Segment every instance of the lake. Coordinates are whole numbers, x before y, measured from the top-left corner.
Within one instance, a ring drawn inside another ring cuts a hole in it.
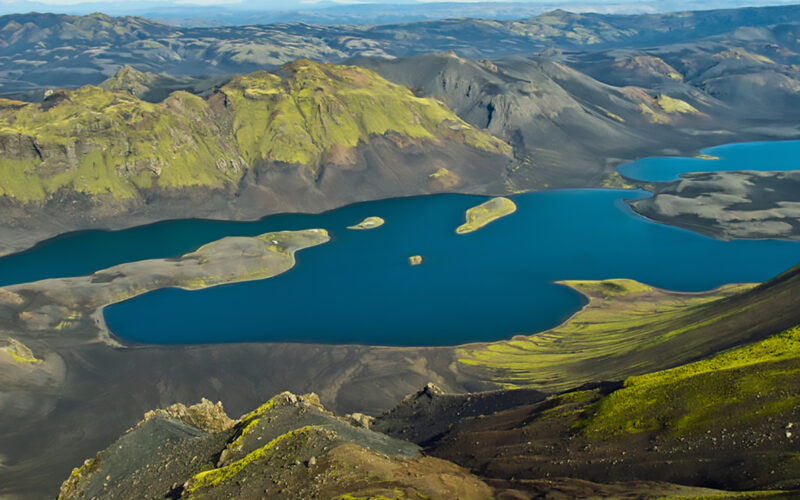
[[[662,288],[687,291],[707,290],[726,283],[764,281],[800,262],[800,242],[765,240],[719,241],[690,231],[655,223],[633,213],[624,200],[649,196],[644,190],[579,189],[530,193],[512,197],[519,210],[471,234],[457,235],[454,229],[464,221],[464,211],[487,198],[461,195],[436,195],[360,203],[318,215],[277,215],[253,222],[192,220],[172,221],[121,231],[91,231],[66,235],[41,244],[27,252],[0,259],[0,275],[5,285],[49,277],[87,274],[118,263],[149,258],[177,256],[224,236],[254,235],[277,230],[324,228],[331,232],[332,242],[298,252],[296,268],[274,278],[193,291],[162,289],[105,308],[106,323],[116,335],[130,342],[165,344],[254,341],[280,341],[393,345],[448,345],[508,338],[515,334],[536,332],[557,325],[586,303],[580,294],[552,282],[569,279],[631,278]],[[783,151],[786,143],[760,143],[712,148],[713,155],[740,158],[740,147],[754,158],[774,158],[772,147]],[[364,232],[345,229],[368,216],[385,218],[385,226]],[[693,160],[706,171],[731,165],[725,160]],[[424,258],[420,266],[410,267],[407,257],[418,254]]]
[[[681,174],[695,172],[738,171],[743,170],[766,171],[783,171],[800,169],[800,141],[781,141],[777,142],[756,142],[728,144],[704,149],[700,153],[716,159],[709,159],[685,157],[651,157],[620,166],[618,170],[620,174],[630,178],[651,182],[665,182],[679,179]]]

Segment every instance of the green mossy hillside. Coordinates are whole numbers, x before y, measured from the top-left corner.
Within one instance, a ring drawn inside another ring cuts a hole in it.
[[[741,424],[754,424],[765,419],[782,415],[792,415],[800,406],[800,325],[759,342],[722,353],[709,359],[666,370],[627,379],[623,388],[602,399],[585,413],[592,415],[581,425],[587,437],[605,437],[649,431],[663,431],[679,435],[705,432],[711,428],[733,428]]]
[[[249,163],[264,160],[295,164],[313,165],[329,159],[328,154],[341,155],[361,142],[367,143],[371,137],[391,132],[410,139],[436,140],[446,138],[489,151],[509,153],[511,148],[500,140],[474,129],[436,100],[414,96],[409,89],[389,82],[371,71],[356,67],[317,63],[302,59],[281,68],[285,78],[263,71],[235,78],[221,89],[233,109],[233,127],[236,140]]]
[[[125,92],[112,92],[92,85],[69,91],[59,91],[49,96],[46,102],[0,107],[0,193],[22,202],[43,201],[62,189],[92,196],[107,194],[123,199],[135,197],[140,189],[158,187],[175,189],[193,186],[222,187],[226,182],[235,181],[242,175],[242,164],[236,149],[227,144],[224,133],[217,127],[205,100],[185,92],[176,92],[159,104],[147,103]]]
[[[235,77],[207,100],[183,91],[174,92],[161,102],[151,103],[135,97],[136,89],[152,76],[125,67],[100,87],[86,86],[74,90],[53,92],[41,103],[0,100],[0,195],[24,203],[49,201],[59,192],[78,193],[91,197],[108,196],[118,200],[138,198],[142,191],[156,188],[175,190],[200,186],[215,189],[235,186],[248,168],[265,161],[316,167],[325,161],[337,164],[353,162],[352,148],[369,142],[372,136],[388,134],[401,146],[415,141],[453,141],[487,151],[509,154],[509,145],[466,124],[438,101],[415,97],[407,88],[392,84],[368,70],[300,60],[281,69],[279,75],[261,72]]]
[[[491,380],[506,388],[528,387],[548,391],[561,391],[599,380],[621,380],[631,375],[637,375],[681,364],[705,353],[715,343],[713,339],[720,336],[719,344],[725,345],[727,335],[720,335],[720,321],[728,316],[717,311],[721,301],[752,286],[729,285],[717,290],[694,294],[667,292],[633,280],[614,279],[599,281],[567,281],[561,283],[585,295],[590,302],[584,308],[562,324],[550,330],[529,336],[517,336],[511,340],[464,347],[457,350],[459,366],[466,371]]]

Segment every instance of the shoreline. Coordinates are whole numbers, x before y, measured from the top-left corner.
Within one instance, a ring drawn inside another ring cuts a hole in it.
[[[165,223],[181,221],[256,222],[269,217],[287,215],[320,215],[343,208],[366,203],[388,200],[445,194],[486,197],[514,196],[520,194],[576,189],[608,189],[599,184],[583,186],[548,187],[540,189],[531,188],[513,192],[497,189],[485,189],[489,186],[479,186],[475,189],[460,189],[426,193],[416,193],[371,197],[359,200],[328,203],[316,209],[308,208],[265,210],[256,212],[240,207],[234,209],[228,205],[216,210],[212,207],[203,208],[197,216],[189,213],[185,216],[177,213],[163,217],[141,212],[126,214],[122,217],[111,217],[99,223],[82,224],[66,231],[42,229],[33,230],[0,225],[0,259],[32,250],[41,244],[59,238],[89,231],[115,232]],[[800,130],[797,135],[789,137],[762,138],[755,140],[749,140],[745,137],[731,142],[715,143],[709,146],[675,151],[674,155],[661,150],[659,154],[635,154],[633,159],[611,158],[606,164],[606,168],[617,173],[619,167],[645,159],[659,157],[693,158],[711,149],[747,144],[800,142]],[[619,175],[642,190],[644,185],[653,183]],[[8,240],[17,242],[9,245]]]

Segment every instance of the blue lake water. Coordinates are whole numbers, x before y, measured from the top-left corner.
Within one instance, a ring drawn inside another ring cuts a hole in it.
[[[652,222],[634,214],[623,200],[650,195],[643,191],[585,189],[542,192],[514,196],[518,211],[468,235],[456,235],[455,228],[463,222],[465,210],[486,199],[478,196],[444,195],[394,199],[353,205],[319,215],[279,215],[252,222],[192,220],[172,221],[121,231],[91,231],[67,235],[42,243],[30,251],[0,259],[0,285],[50,277],[86,274],[118,263],[149,258],[178,256],[208,242],[227,236],[319,227],[330,231],[332,242],[298,252],[296,268],[274,278],[195,291],[172,289],[158,290],[105,309],[105,318],[112,332],[129,341],[161,344],[248,341],[282,341],[400,345],[448,345],[506,338],[519,333],[531,333],[557,325],[585,303],[580,294],[552,282],[567,279],[633,278],[658,287],[688,291],[707,290],[729,282],[763,281],[800,262],[800,242],[767,240],[722,242],[685,230]],[[752,144],[712,148],[710,154],[776,159],[787,143],[762,143],[754,150]],[[345,228],[368,216],[382,216],[387,224],[370,231],[350,231]],[[695,160],[707,170],[728,165],[721,161]],[[418,268],[408,265],[408,256],[422,254],[424,261]]]
[[[681,174],[695,172],[752,170],[759,171],[773,171],[800,170],[800,141],[782,141],[778,142],[755,142],[730,144],[704,149],[701,153],[718,158],[714,160],[686,157],[650,157],[618,167],[619,173],[627,177],[649,182],[663,182],[679,179]]]

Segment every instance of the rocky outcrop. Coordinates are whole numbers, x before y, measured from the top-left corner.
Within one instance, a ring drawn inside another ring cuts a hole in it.
[[[108,448],[75,470],[61,488],[59,499],[94,498],[322,498],[346,497],[371,498],[402,492],[403,497],[484,499],[493,497],[491,488],[470,473],[444,460],[420,456],[418,447],[349,423],[324,409],[315,394],[297,395],[284,391],[232,425],[220,406],[207,401],[188,407],[177,405],[147,413],[143,421]]]
[[[181,403],[174,404],[164,409],[159,409],[148,412],[144,415],[144,419],[139,425],[153,418],[173,418],[207,432],[221,432],[229,429],[237,423],[227,415],[224,410],[221,402],[213,403],[207,399],[203,398],[200,403],[192,405],[188,407]]]
[[[418,391],[407,396],[394,408],[375,418],[370,428],[397,438],[404,439],[424,446],[442,435],[455,423],[463,419],[506,409],[522,403],[539,401],[545,397],[543,393],[535,390],[495,391],[466,394],[449,394],[434,384],[429,383]]]

